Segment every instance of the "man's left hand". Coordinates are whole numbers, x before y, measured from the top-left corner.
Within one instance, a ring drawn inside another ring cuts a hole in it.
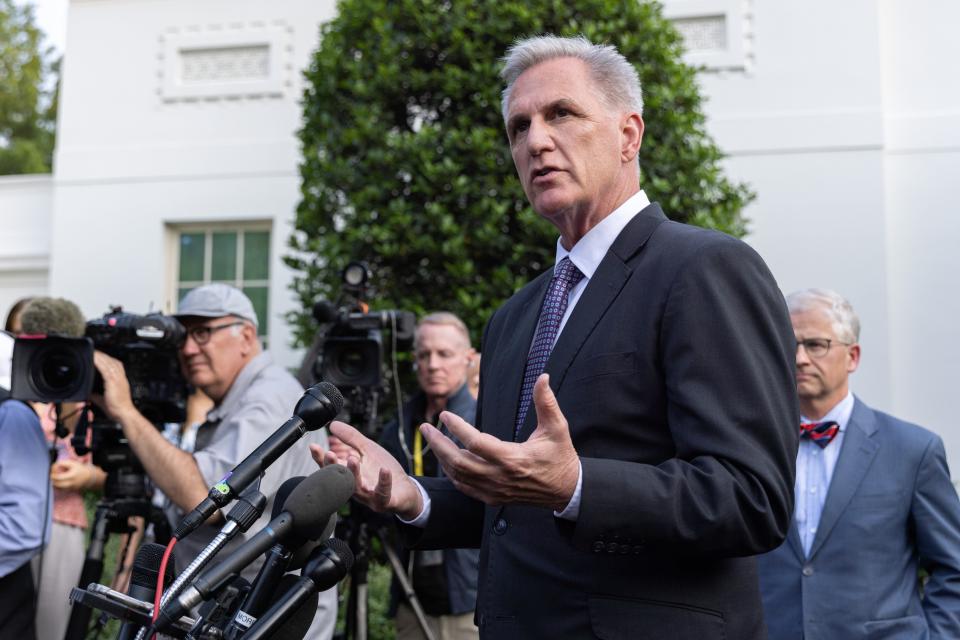
[[[568,424],[549,385],[549,376],[543,373],[535,384],[533,396],[538,422],[536,429],[524,443],[506,442],[479,431],[454,413],[441,412],[441,419],[449,430],[465,447],[460,447],[433,426],[424,423],[420,428],[446,473],[460,491],[487,504],[520,503],[548,507],[561,512],[573,497],[579,474],[579,460],[571,439]]]

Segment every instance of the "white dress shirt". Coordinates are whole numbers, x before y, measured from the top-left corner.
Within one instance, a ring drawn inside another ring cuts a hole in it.
[[[569,291],[568,304],[558,329],[554,344],[561,334],[573,310],[590,280],[615,240],[634,216],[650,204],[649,200],[644,191],[640,190],[632,196],[585,234],[569,252],[563,247],[559,238],[557,242],[556,265],[566,256],[580,270],[584,277]],[[582,489],[582,467],[581,465],[575,491],[569,503],[562,512],[555,512],[556,516],[570,520],[576,520],[579,514],[580,500]],[[414,481],[422,496],[424,505],[422,512],[411,521],[400,519],[404,523],[421,527],[426,526],[430,511],[430,498],[419,482]]]
[[[833,421],[838,422],[839,430],[831,442],[823,449],[809,438],[801,438],[797,456],[795,494],[795,519],[805,555],[809,554],[819,523],[827,494],[844,439],[844,435],[854,406],[854,397],[849,391],[846,396],[821,419],[815,421],[801,415],[801,423]]]

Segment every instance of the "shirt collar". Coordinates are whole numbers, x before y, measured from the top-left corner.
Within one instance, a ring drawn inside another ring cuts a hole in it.
[[[590,230],[578,241],[570,251],[565,250],[558,238],[555,264],[559,263],[564,257],[568,257],[584,276],[584,280],[589,280],[594,274],[600,263],[617,237],[634,216],[650,204],[649,200],[644,191],[640,190],[632,196]]]
[[[849,390],[845,397],[830,410],[822,419],[814,421],[809,419],[805,416],[801,416],[801,423],[835,421],[839,426],[839,431],[845,431],[854,407],[854,396]]]
[[[272,363],[272,359],[268,353],[262,352],[247,363],[237,376],[221,403],[213,408],[207,415],[207,421],[221,421],[227,414],[231,413],[246,393],[254,380],[260,373]]]

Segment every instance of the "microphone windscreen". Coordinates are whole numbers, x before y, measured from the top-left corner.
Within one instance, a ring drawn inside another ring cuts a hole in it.
[[[346,542],[337,538],[330,538],[325,544],[327,548],[336,553],[336,554],[341,560],[345,568],[345,572],[349,572],[351,569],[355,558],[353,553]]]
[[[306,636],[318,609],[319,593],[313,592],[296,610],[270,637],[274,640],[303,640]],[[284,575],[276,591],[278,595],[274,602],[276,602],[286,594],[297,582],[299,578],[296,574],[289,574]]]
[[[155,590],[159,573],[159,569],[166,546],[155,543],[145,543],[138,550],[132,567],[131,586],[142,587]],[[168,562],[164,578],[164,587],[168,587],[173,578],[173,562]]]
[[[304,476],[297,476],[289,478],[281,484],[277,491],[273,504],[271,515],[271,519],[275,518],[283,512],[284,505],[292,492],[305,478]]]
[[[284,506],[284,510],[293,516],[293,530],[296,535],[308,539],[317,539],[322,535],[329,522],[331,516],[344,505],[354,493],[354,479],[352,474],[345,466],[334,464],[321,468],[296,486],[290,494]]]
[[[322,380],[319,384],[320,390],[328,397],[336,408],[336,413],[340,412],[344,406],[345,400],[338,388],[331,383]]]

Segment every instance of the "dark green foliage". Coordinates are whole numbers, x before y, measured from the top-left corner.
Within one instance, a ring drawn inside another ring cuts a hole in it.
[[[49,74],[57,74],[58,63],[48,62],[49,52],[41,49],[43,34],[35,25],[32,6],[19,4],[13,0],[0,0],[0,175],[49,172],[51,168],[56,114],[56,94],[43,88]]]
[[[339,270],[351,259],[365,259],[374,269],[373,307],[408,309],[418,314],[443,308],[462,315],[476,338],[491,312],[509,295],[552,264],[557,232],[531,210],[517,179],[504,132],[500,108],[500,59],[514,39],[540,33],[587,36],[592,41],[613,44],[638,67],[644,89],[646,132],[641,152],[642,186],[675,219],[743,235],[745,224],[739,213],[752,195],[744,185],[732,184],[722,175],[719,151],[706,133],[694,71],[681,62],[681,39],[656,4],[602,0],[447,1],[401,0],[340,0],[338,17],[322,27],[322,41],[309,70],[304,102],[302,192],[288,264],[299,272],[294,287],[307,311],[315,298],[332,296],[339,288]],[[294,315],[299,343],[307,342],[314,329],[308,311]]]

